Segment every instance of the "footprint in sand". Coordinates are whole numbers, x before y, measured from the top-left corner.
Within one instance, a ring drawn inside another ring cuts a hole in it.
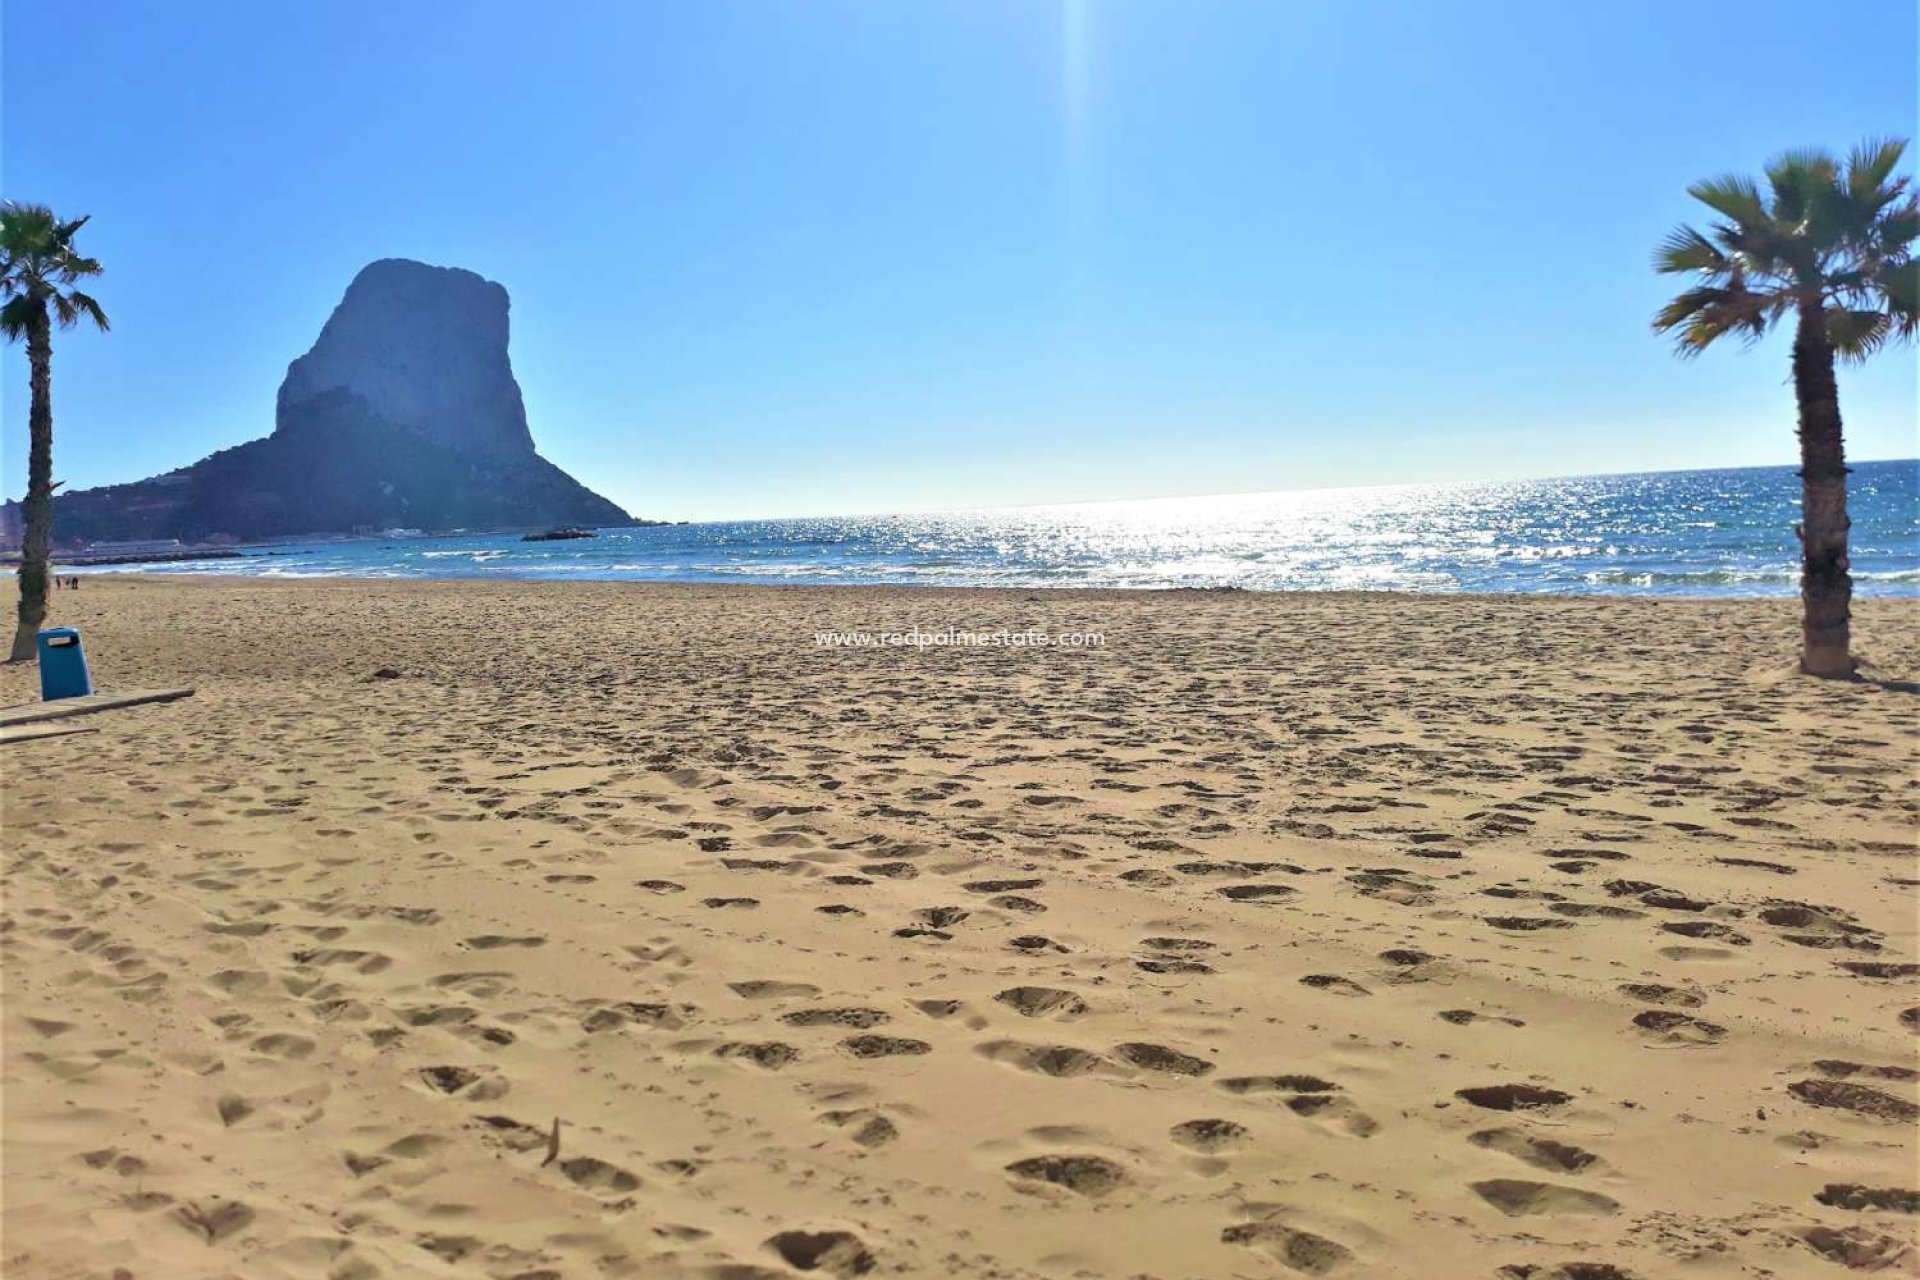
[[[581,1029],[591,1034],[635,1025],[664,1030],[677,1030],[698,1018],[696,1006],[648,1002],[611,1002],[595,1009],[582,1020]]]
[[[792,1046],[781,1042],[734,1042],[721,1045],[713,1050],[714,1057],[742,1060],[767,1070],[779,1070],[801,1057],[799,1051]]]
[[[1895,980],[1920,976],[1920,963],[1857,961],[1840,962],[1838,967],[1852,976],[1873,980]]]
[[[851,1232],[840,1230],[814,1231],[788,1230],[769,1238],[763,1244],[796,1270],[808,1272],[823,1272],[842,1279],[864,1275],[874,1270],[877,1261],[865,1244]]]
[[[1062,1020],[1069,1020],[1087,1012],[1088,1006],[1082,998],[1070,991],[1055,988],[1032,986],[1020,986],[1001,991],[994,998],[997,1002],[1007,1005],[1023,1016],[1031,1018],[1052,1017]]]
[[[1635,1016],[1632,1021],[1650,1041],[1660,1045],[1677,1046],[1706,1046],[1720,1043],[1727,1036],[1727,1028],[1672,1009],[1655,1009],[1645,1011]]]
[[[569,1181],[586,1190],[624,1193],[639,1189],[642,1180],[628,1171],[593,1157],[578,1156],[558,1161],[558,1169]]]
[[[1819,1203],[1833,1207],[1859,1212],[1880,1212],[1920,1214],[1920,1191],[1900,1188],[1872,1188],[1858,1184],[1829,1184],[1813,1198]]]
[[[544,936],[481,935],[465,939],[465,945],[477,950],[488,950],[502,948],[532,948],[544,946],[547,940]]]
[[[800,872],[803,868],[803,864],[775,859],[724,858],[720,862],[726,870],[740,872]]]
[[[1706,1002],[1704,994],[1695,989],[1648,983],[1630,983],[1621,985],[1617,988],[1621,993],[1644,1003],[1684,1008],[1697,1008]]]
[[[309,1056],[316,1047],[315,1042],[304,1037],[288,1033],[272,1033],[258,1038],[250,1043],[248,1047],[254,1053],[285,1060],[300,1060]]]
[[[1156,955],[1137,958],[1135,962],[1136,967],[1144,972],[1165,975],[1205,975],[1214,973],[1215,969],[1205,962],[1182,956]]]
[[[1210,1118],[1187,1121],[1174,1125],[1168,1135],[1176,1144],[1207,1154],[1243,1148],[1250,1144],[1251,1134],[1245,1126],[1225,1119]]]
[[[1920,1107],[1907,1100],[1854,1081],[1824,1079],[1800,1080],[1788,1086],[1788,1092],[1801,1101],[1816,1107],[1844,1110],[1867,1118],[1910,1124],[1920,1119]]]
[[[1464,1009],[1450,1009],[1437,1012],[1435,1017],[1455,1025],[1468,1025],[1476,1023],[1489,1023],[1519,1028],[1527,1025],[1524,1021],[1507,1015],[1481,1012]]]
[[[1796,1234],[1808,1247],[1828,1261],[1851,1271],[1885,1271],[1911,1261],[1913,1256],[1910,1238],[1885,1234],[1860,1224],[1843,1229],[1820,1226],[1803,1227]]]
[[[753,1000],[791,998],[810,998],[820,995],[820,988],[811,984],[776,980],[749,980],[729,983],[729,988],[742,998]]]
[[[1214,943],[1202,938],[1140,938],[1140,949],[1153,953],[1133,961],[1136,968],[1149,973],[1213,973],[1213,965],[1201,960],[1194,960],[1194,952],[1211,952]]]
[[[1408,985],[1440,981],[1450,976],[1452,968],[1439,957],[1411,948],[1395,948],[1380,953],[1378,958],[1389,967],[1374,972],[1389,984]]]
[[[965,891],[982,894],[1002,894],[1034,889],[1043,886],[1044,880],[1040,878],[1027,878],[1025,879],[997,879],[969,882],[961,886]]]
[[[1340,1091],[1341,1085],[1309,1074],[1277,1074],[1225,1078],[1217,1082],[1218,1087],[1229,1093],[1240,1095],[1280,1092],[1297,1094],[1308,1093],[1331,1093]]]
[[[1455,1096],[1477,1107],[1504,1112],[1525,1111],[1548,1111],[1572,1101],[1572,1095],[1559,1090],[1522,1083],[1465,1088],[1456,1091]]]
[[[860,869],[865,875],[896,879],[910,879],[918,877],[919,873],[918,869],[908,862],[895,861],[863,865]]]
[[[1600,1164],[1598,1156],[1571,1145],[1529,1135],[1512,1128],[1498,1128],[1471,1133],[1467,1140],[1474,1145],[1506,1154],[1535,1167],[1563,1173],[1579,1173]]]
[[[515,1152],[525,1152],[547,1148],[550,1143],[551,1130],[530,1124],[502,1115],[476,1117],[475,1124],[487,1140]]]
[[[472,973],[444,973],[435,979],[428,979],[428,986],[439,986],[445,990],[456,990],[477,1000],[489,1000],[513,990],[513,985],[506,980],[514,976],[499,969],[483,969]]]
[[[1297,1074],[1230,1077],[1217,1082],[1220,1088],[1237,1095],[1272,1093],[1288,1095],[1282,1099],[1283,1105],[1295,1114],[1360,1138],[1369,1138],[1380,1129],[1379,1123],[1373,1117],[1362,1111],[1349,1099],[1340,1095],[1341,1088],[1338,1084],[1311,1075]]]
[[[799,1010],[781,1015],[780,1021],[796,1027],[835,1027],[859,1029],[870,1029],[890,1021],[892,1016],[879,1009],[852,1007],[844,1008]]]
[[[924,999],[914,1001],[913,1006],[926,1016],[937,1019],[946,1019],[954,1016],[964,1007],[961,1001],[953,999]]]
[[[1601,1194],[1580,1189],[1514,1179],[1495,1179],[1468,1184],[1475,1193],[1508,1216],[1567,1214],[1611,1214],[1619,1209],[1618,1202]]]
[[[1009,1040],[984,1043],[977,1046],[975,1052],[990,1061],[1003,1063],[1020,1069],[1058,1078],[1071,1078],[1094,1073],[1119,1074],[1121,1069],[1101,1055],[1071,1046],[1038,1045]]]
[[[381,953],[349,949],[320,949],[293,952],[291,958],[296,964],[315,968],[334,967],[348,967],[361,974],[372,975],[383,971],[392,966],[391,958]]]
[[[1269,902],[1295,896],[1297,891],[1289,886],[1268,884],[1244,884],[1223,887],[1216,891],[1219,895],[1236,902]]]
[[[1483,917],[1487,924],[1504,932],[1533,932],[1545,930],[1570,928],[1574,927],[1570,920],[1550,917],[1504,916]]]
[[[1117,1045],[1113,1051],[1115,1057],[1139,1068],[1167,1074],[1198,1078],[1211,1073],[1215,1068],[1213,1063],[1193,1055],[1185,1054],[1165,1046],[1144,1042],[1130,1042]]]
[[[1737,946],[1750,946],[1751,939],[1728,926],[1711,921],[1681,921],[1664,923],[1660,927],[1662,931],[1694,939],[1708,939]]]
[[[249,1226],[255,1220],[256,1212],[244,1203],[236,1200],[190,1201],[177,1207],[172,1216],[174,1221],[210,1245],[216,1244]]]
[[[1263,1253],[1291,1270],[1312,1276],[1327,1275],[1342,1267],[1354,1257],[1349,1249],[1325,1237],[1271,1220],[1233,1225],[1221,1232],[1222,1243],[1242,1245]]]
[[[932,1044],[916,1039],[876,1034],[867,1034],[850,1037],[841,1042],[841,1048],[851,1056],[864,1059],[887,1057],[924,1055],[932,1052]]]
[[[456,1065],[443,1065],[420,1068],[418,1074],[429,1089],[442,1094],[455,1095],[482,1079],[486,1072]]]
[[[827,1110],[819,1116],[821,1122],[849,1131],[848,1137],[857,1145],[869,1148],[881,1146],[893,1141],[899,1136],[899,1130],[892,1120],[872,1109]]]
[[[1077,1194],[1091,1198],[1101,1198],[1131,1181],[1125,1169],[1112,1160],[1097,1155],[1062,1155],[1050,1154],[1016,1161],[1006,1166],[1006,1171],[1021,1183],[1059,1186]]]

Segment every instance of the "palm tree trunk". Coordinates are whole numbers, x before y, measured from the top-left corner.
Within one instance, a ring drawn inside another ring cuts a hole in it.
[[[1823,304],[1817,300],[1801,303],[1793,352],[1793,374],[1797,402],[1803,496],[1802,522],[1798,530],[1802,545],[1803,650],[1800,669],[1807,674],[1831,678],[1852,677],[1856,665],[1850,653],[1850,603],[1852,591],[1848,545],[1847,474],[1833,350],[1827,338]]]
[[[20,589],[18,623],[8,661],[21,662],[35,657],[37,633],[46,617],[52,525],[52,447],[53,425],[50,396],[51,347],[49,318],[43,306],[30,322],[27,341],[30,364],[29,475],[24,507],[22,558],[18,573]]]

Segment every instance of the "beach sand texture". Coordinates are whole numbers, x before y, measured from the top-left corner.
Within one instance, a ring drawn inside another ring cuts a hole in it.
[[[99,732],[5,747],[4,1274],[12,1277],[851,1277],[1697,1277],[1827,1276],[1916,1266],[1916,745],[1920,695],[1793,678],[1797,602],[796,589],[618,584],[290,582],[97,578],[54,599],[59,621],[81,625],[102,687],[198,686],[193,700],[95,716]],[[912,626],[1103,631],[1098,651],[817,649],[814,631]],[[1856,643],[1892,677],[1920,677],[1920,603],[1861,602]],[[32,670],[0,672],[0,702],[36,697]]]

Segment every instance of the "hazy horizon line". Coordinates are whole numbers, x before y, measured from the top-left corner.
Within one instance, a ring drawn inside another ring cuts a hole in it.
[[[1551,474],[1472,480],[1405,481],[1369,484],[1338,484],[1291,488],[1270,488],[1178,494],[1036,502],[996,503],[916,509],[849,511],[820,514],[754,515],[656,521],[651,522],[678,525],[704,525],[779,521],[953,515],[981,512],[1190,501],[1286,494],[1312,494],[1332,492],[1356,492],[1416,488],[1451,488],[1597,479],[1760,470],[1793,470],[1800,464],[1791,462],[1562,474]],[[1920,466],[1920,455],[1901,457],[1848,459],[1848,467],[1908,463]]]

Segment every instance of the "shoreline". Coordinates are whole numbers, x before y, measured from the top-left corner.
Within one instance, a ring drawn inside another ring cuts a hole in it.
[[[1023,594],[1128,598],[1166,596],[1199,596],[1268,598],[1498,601],[1505,600],[1762,605],[1798,604],[1798,589],[1787,595],[1693,595],[1659,592],[1417,590],[1402,588],[1315,588],[1311,587],[983,585],[865,581],[828,583],[596,577],[444,576],[381,576],[338,574],[223,574],[217,571],[144,574],[124,571],[105,575],[82,575],[88,582],[131,582],[152,585],[199,583],[221,586],[296,586],[309,583],[329,587],[421,587],[462,586],[505,590],[573,586],[802,592],[863,592]],[[1880,595],[1855,594],[1856,604],[1920,605],[1920,594]]]
[[[199,566],[202,570],[328,576],[738,582],[790,585],[927,585],[1151,589],[1237,587],[1263,591],[1374,588],[1412,591],[1785,598],[1798,590],[1800,549],[1792,536],[1801,492],[1790,468],[1747,468],[1509,485],[1463,485],[1449,496],[1417,486],[1342,497],[1336,491],[1030,507],[941,514],[714,522],[696,526],[599,531],[595,539],[532,545],[508,534],[307,543],[279,540],[239,561]],[[1898,462],[1861,464],[1853,478],[1851,553],[1857,595],[1897,597],[1920,590],[1920,549],[1910,517],[1920,470]]]
[[[110,575],[53,597],[55,620],[80,626],[100,688],[197,686],[194,698],[89,717],[97,732],[4,747],[6,1233],[9,1276],[231,1274],[601,1274],[667,1280],[782,1274],[816,1245],[877,1274],[996,1274],[1011,1280],[1284,1274],[1288,1256],[1386,1280],[1598,1263],[1650,1278],[1689,1267],[1801,1275],[1909,1247],[1912,1216],[1829,1188],[1911,1189],[1920,1085],[1907,1071],[1920,1021],[1913,811],[1920,701],[1891,688],[1794,678],[1794,600],[1097,590],[546,583]],[[1103,632],[1103,649],[823,649],[815,633],[914,622]],[[1859,647],[1920,677],[1920,600],[1861,601]],[[0,667],[0,702],[32,700],[35,671]]]

